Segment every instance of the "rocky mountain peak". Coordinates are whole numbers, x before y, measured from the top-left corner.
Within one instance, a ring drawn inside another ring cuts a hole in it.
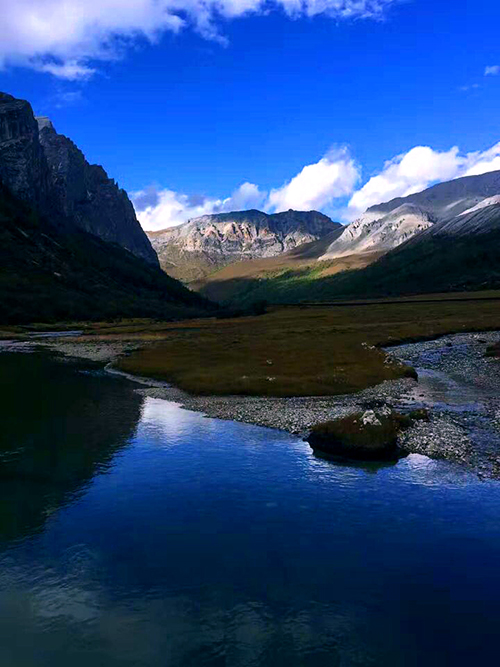
[[[341,236],[330,245],[326,253],[319,259],[330,259],[355,254],[375,251],[380,252],[388,252],[438,223],[444,223],[464,214],[486,208],[497,202],[495,198],[500,192],[500,172],[489,172],[481,175],[465,177],[433,186],[422,192],[399,198],[371,207],[359,218],[346,227]]]
[[[117,186],[114,180],[110,179],[102,167],[88,164],[83,154],[73,142],[63,135],[57,133],[50,119],[46,117],[35,118],[30,103],[0,92],[0,181],[18,198],[32,205],[52,223],[69,230],[76,226],[106,241],[118,244],[132,253],[153,264],[158,264],[157,256],[138,222],[132,205],[126,193]]]
[[[35,117],[38,125],[39,132],[42,132],[42,130],[48,130],[49,132],[56,133],[56,131],[50,118],[45,116]]]
[[[333,221],[327,216],[317,211],[297,211],[291,210],[275,214],[268,214],[255,209],[243,211],[226,212],[202,216],[191,220],[179,226],[148,234],[153,246],[157,252],[162,266],[167,273],[186,282],[198,280],[224,266],[243,260],[274,257],[302,245],[317,240],[342,226],[338,223]]]
[[[0,181],[19,198],[43,210],[47,210],[49,206],[49,175],[46,159],[38,138],[38,126],[35,120],[31,106],[27,101],[17,99],[5,93],[0,93]]]

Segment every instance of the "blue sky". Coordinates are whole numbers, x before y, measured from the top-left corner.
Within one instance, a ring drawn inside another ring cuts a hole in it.
[[[198,0],[100,0],[85,18],[89,2],[69,0],[76,12],[68,16],[61,0],[3,0],[2,9],[10,37],[0,45],[0,89],[31,101],[36,114],[51,116],[58,131],[71,137],[91,161],[100,163],[130,192],[145,191],[136,208],[150,207],[141,219],[146,226],[158,229],[198,213],[249,205],[275,210],[287,207],[317,208],[349,220],[369,205],[456,176],[500,167],[500,47],[498,37],[500,3],[494,0],[336,0],[266,3],[255,0],[223,0],[224,11],[207,16]],[[52,25],[31,25],[32,9],[43,7]],[[307,165],[314,167],[294,181]]]

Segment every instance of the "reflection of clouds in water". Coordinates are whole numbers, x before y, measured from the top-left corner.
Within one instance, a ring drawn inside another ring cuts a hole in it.
[[[138,444],[149,448],[153,443],[156,448],[167,449],[180,444],[185,444],[186,439],[201,438],[206,434],[212,434],[221,428],[219,421],[205,418],[203,414],[183,409],[179,404],[163,399],[146,396],[143,403],[140,421],[138,425],[136,439]]]
[[[143,403],[140,422],[137,431],[137,441],[147,440],[147,447],[153,442],[158,447],[167,448],[186,443],[186,438],[200,440],[206,438],[211,440],[210,447],[226,446],[230,443],[248,454],[254,452],[257,456],[261,447],[281,446],[284,439],[292,449],[303,450],[309,445],[288,434],[252,425],[239,422],[208,418],[203,413],[187,410],[176,403],[165,399],[146,396]],[[267,433],[270,435],[269,440],[262,435]]]
[[[22,628],[24,641],[16,647],[16,664],[31,667],[40,665],[40,655],[51,655],[53,665],[62,664],[71,656],[71,667],[85,665],[90,656],[85,648],[92,647],[92,657],[109,666],[126,664],[169,665],[230,665],[234,667],[248,667],[266,664],[297,664],[314,667],[340,664],[340,659],[353,666],[371,664],[365,650],[356,644],[363,621],[359,609],[341,609],[337,606],[308,602],[306,608],[291,607],[284,613],[281,605],[245,600],[229,587],[221,589],[202,588],[168,592],[160,588],[129,593],[126,598],[110,594],[99,582],[100,560],[82,545],[71,549],[64,574],[17,559],[4,559],[2,564],[0,603],[3,621],[0,625],[0,647],[15,628]],[[71,637],[71,648],[66,644]]]
[[[342,489],[354,489],[358,487],[361,478],[372,477],[380,478],[380,482],[384,483],[385,477],[389,474],[391,483],[398,479],[401,483],[415,486],[432,487],[443,489],[461,488],[467,485],[480,483],[478,478],[474,476],[465,468],[456,463],[440,460],[432,459],[420,454],[411,454],[394,462],[377,463],[373,462],[365,463],[344,461],[318,457],[310,450],[304,458],[304,471],[309,478],[326,485],[332,484],[332,477],[335,481],[335,487]]]
[[[473,476],[468,470],[459,464],[445,461],[432,459],[420,454],[411,454],[401,461],[401,468],[400,472],[401,480],[411,484],[426,487],[434,487],[441,490],[459,488],[480,483],[477,477]]]

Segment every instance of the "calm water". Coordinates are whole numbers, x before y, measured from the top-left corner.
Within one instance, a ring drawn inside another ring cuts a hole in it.
[[[389,467],[347,467],[315,458],[306,444],[291,436],[260,428],[208,419],[158,399],[143,398],[131,384],[93,368],[55,361],[40,353],[0,354],[0,667],[128,667],[261,667],[497,665],[500,622],[500,482],[482,482],[464,470],[413,455]]]

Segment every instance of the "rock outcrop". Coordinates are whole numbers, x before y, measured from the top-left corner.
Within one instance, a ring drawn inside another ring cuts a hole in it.
[[[175,227],[156,232],[149,232],[148,235],[159,257],[162,268],[170,275],[186,282],[190,282],[201,279],[220,268],[244,260],[274,257],[307,243],[317,240],[342,227],[339,223],[333,221],[327,216],[316,211],[303,212],[290,210],[285,212],[270,215],[257,210],[251,210],[202,216]]]
[[[457,220],[451,227],[466,230],[465,217],[469,220],[474,219],[477,224],[488,217],[486,210],[498,204],[498,196],[500,192],[500,172],[490,172],[482,175],[465,177],[431,187],[424,191],[369,208],[363,215],[348,226],[339,238],[330,245],[326,252],[320,259],[328,259],[366,252],[388,252],[426,231],[438,224],[442,230],[446,224],[450,234],[449,221]]]
[[[106,241],[116,243],[136,255],[152,263],[158,263],[157,257],[147,237],[137,220],[133,206],[125,191],[119,188],[114,180],[109,178],[102,166],[89,164],[80,150],[69,138],[56,132],[50,120],[46,118],[38,118],[40,142],[45,154],[49,167],[53,193],[58,205],[65,218],[82,229],[97,236]]]
[[[38,126],[29,103],[25,101],[16,99],[10,95],[0,92],[0,180],[18,198],[36,207],[45,211],[50,207],[50,175],[44,151],[39,140]]]
[[[100,166],[89,164],[82,153],[71,140],[57,133],[48,118],[35,119],[30,103],[0,92],[0,181],[16,197],[33,207],[53,224],[70,230],[75,227],[91,233],[105,241],[115,243],[152,264],[158,264],[157,256],[136,218],[134,209],[125,191],[121,190]]]

